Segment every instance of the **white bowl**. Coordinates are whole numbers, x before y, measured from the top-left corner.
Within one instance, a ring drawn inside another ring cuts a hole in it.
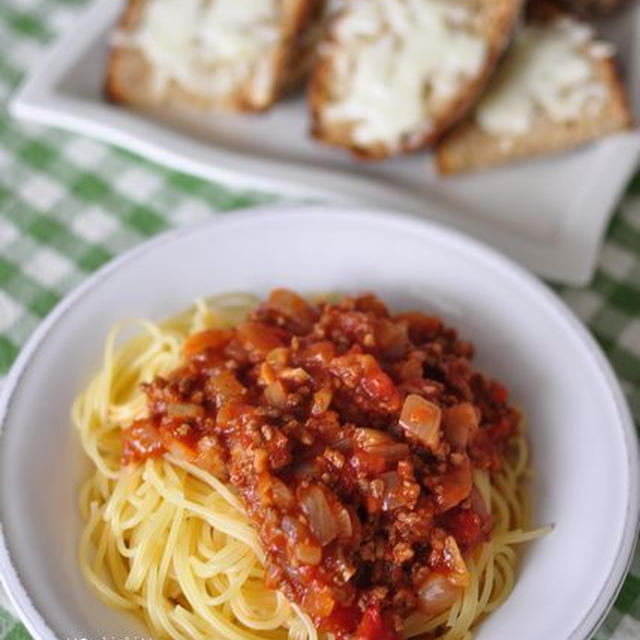
[[[272,287],[285,286],[308,292],[374,290],[393,306],[426,308],[442,315],[477,345],[479,367],[506,382],[516,403],[526,411],[536,473],[533,489],[536,524],[554,524],[553,532],[527,547],[513,594],[478,630],[476,640],[586,639],[611,605],[630,561],[638,520],[638,460],[636,438],[629,412],[611,369],[589,334],[550,291],[513,263],[465,236],[437,226],[385,213],[301,207],[236,213],[203,226],[163,235],[109,264],[64,300],[42,324],[22,352],[7,381],[0,408],[3,430],[0,457],[1,568],[5,586],[33,636],[43,640],[70,638],[121,638],[145,631],[130,618],[101,604],[84,582],[75,559],[80,522],[77,513],[77,488],[86,468],[68,415],[72,401],[97,368],[106,331],[122,317],[164,318],[188,306],[195,297],[229,291],[267,292]]]

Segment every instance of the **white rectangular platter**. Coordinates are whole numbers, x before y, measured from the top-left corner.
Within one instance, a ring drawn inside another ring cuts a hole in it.
[[[289,98],[266,114],[255,115],[143,114],[107,102],[102,94],[109,35],[124,4],[123,0],[96,0],[34,69],[12,100],[11,111],[16,117],[75,131],[125,148],[184,172],[240,187],[259,189],[300,199],[355,203],[391,208],[439,221],[467,232],[496,247],[544,277],[569,284],[585,284],[592,276],[606,225],[640,157],[640,131],[613,136],[572,153],[463,177],[439,178],[428,152],[381,163],[360,163],[340,150],[324,148],[310,139],[307,113],[303,95]],[[636,115],[640,114],[640,4],[598,25],[605,36],[616,42]]]

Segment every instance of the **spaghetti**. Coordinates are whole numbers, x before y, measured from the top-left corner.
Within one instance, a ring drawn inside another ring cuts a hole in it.
[[[233,327],[242,321],[258,302],[251,297],[235,295],[216,298],[207,304],[199,300],[192,310],[159,325],[145,320],[119,324],[107,337],[102,368],[73,405],[72,415],[84,449],[95,467],[80,491],[80,506],[85,525],[79,545],[79,564],[87,580],[107,604],[139,613],[158,637],[186,640],[220,638],[231,640],[283,639],[314,640],[323,635],[299,606],[266,585],[265,554],[259,533],[235,488],[199,466],[169,453],[122,467],[123,428],[145,417],[149,408],[140,384],[173,373],[183,362],[183,346],[187,337],[212,327]],[[523,432],[512,433],[499,472],[474,469],[473,483],[484,504],[489,505],[494,520],[491,535],[464,556],[470,579],[451,607],[437,615],[428,616],[416,609],[403,621],[406,638],[421,635],[446,640],[468,640],[475,624],[503,602],[514,585],[517,555],[513,546],[540,536],[544,530],[529,531],[530,514],[525,482],[528,470],[528,447]]]

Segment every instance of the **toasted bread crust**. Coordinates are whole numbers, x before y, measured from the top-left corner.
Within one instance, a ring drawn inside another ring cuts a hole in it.
[[[107,73],[105,83],[105,93],[108,99],[114,102],[127,102],[125,88],[130,82],[121,83],[120,73],[126,71],[131,74],[138,80],[143,80],[149,72],[148,66],[141,65],[140,60],[134,60],[135,64],[131,67],[125,67],[126,63],[124,51],[121,47],[112,47],[107,63]],[[143,12],[146,0],[130,0],[126,6],[120,18],[118,25],[119,30],[126,32],[132,30],[138,23]]]
[[[304,28],[299,29],[292,47],[290,49],[291,61],[288,66],[288,70],[283,89],[285,93],[299,88],[309,76],[316,60],[318,45],[324,35],[330,19],[327,9],[330,0],[307,0]]]
[[[326,56],[317,63],[312,73],[308,89],[308,100],[312,123],[312,136],[329,145],[347,148],[358,158],[368,160],[380,160],[399,153],[415,152],[436,143],[452,125],[459,121],[473,106],[484,89],[508,44],[523,7],[523,0],[469,0],[475,11],[482,11],[485,28],[482,33],[489,45],[487,60],[481,74],[467,83],[456,98],[449,103],[444,111],[436,116],[437,123],[431,131],[419,137],[413,136],[411,140],[405,140],[400,149],[393,149],[382,143],[363,147],[350,140],[350,125],[346,124],[339,126],[327,123],[323,117],[323,109],[331,100],[333,62],[330,56]],[[334,36],[330,32],[326,43],[331,46],[339,46]],[[339,14],[334,20],[341,20]]]
[[[163,104],[181,106],[186,105],[204,110],[261,111],[270,107],[282,94],[300,80],[304,74],[299,68],[298,60],[301,35],[320,0],[283,0],[283,18],[281,27],[282,39],[276,55],[274,67],[274,83],[265,102],[256,102],[251,95],[249,86],[242,87],[238,91],[222,96],[211,96],[191,90],[175,80],[170,80],[166,91],[160,96],[152,89],[153,69],[140,50],[127,46],[114,46],[108,58],[105,88],[106,95],[112,102],[126,103],[139,108],[149,108]],[[135,29],[140,22],[147,4],[154,0],[129,0],[119,23],[119,30],[126,33]]]
[[[599,16],[611,14],[630,4],[634,0],[557,0],[557,4],[570,11],[585,16]]]
[[[555,123],[540,113],[530,127],[533,134],[512,140],[509,145],[505,145],[504,140],[485,132],[471,117],[461,123],[442,140],[436,151],[436,163],[440,173],[446,175],[474,171],[502,165],[537,156],[557,154],[590,142],[610,134],[633,128],[634,121],[626,91],[614,59],[609,58],[594,61],[594,76],[609,88],[610,99],[598,118],[583,118],[575,122]],[[546,2],[542,2],[534,9],[533,16],[536,21],[548,21],[565,14]]]

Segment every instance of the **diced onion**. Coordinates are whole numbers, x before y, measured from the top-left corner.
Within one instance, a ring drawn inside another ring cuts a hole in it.
[[[296,328],[303,331],[309,331],[315,320],[315,315],[313,310],[304,299],[294,292],[284,289],[278,289],[273,291],[270,295],[266,306],[285,317],[296,324]]]
[[[208,394],[214,398],[218,408],[221,408],[223,404],[234,399],[241,397],[246,391],[244,387],[230,370],[223,369],[209,380],[206,385]]]
[[[323,366],[328,366],[331,361],[335,356],[336,350],[335,345],[331,342],[325,341],[312,344],[305,348],[302,352],[302,359],[308,364],[313,364]]]
[[[433,450],[437,448],[440,442],[440,426],[442,413],[440,407],[416,394],[410,394],[406,399],[402,408],[399,424],[409,436],[412,436],[427,448]]]
[[[476,409],[471,403],[465,402],[446,409],[443,416],[443,429],[445,437],[450,444],[456,447],[465,448],[474,434],[478,430],[479,424],[479,417]]]
[[[338,523],[323,491],[319,486],[311,486],[300,491],[301,505],[303,511],[307,518],[311,531],[321,546],[325,546],[337,537],[338,533]]]
[[[262,359],[272,350],[283,346],[282,342],[276,330],[262,324],[255,322],[245,322],[237,327],[237,336],[243,348],[251,354]]]
[[[183,351],[186,356],[189,357],[202,352],[208,349],[217,349],[225,345],[232,338],[232,332],[227,329],[210,329],[195,334],[187,338],[183,346]]]
[[[349,511],[345,507],[341,507],[337,514],[336,520],[337,520],[339,531],[339,537],[346,539],[350,539],[353,535],[353,525]]]
[[[271,494],[274,502],[277,507],[283,510],[290,510],[295,504],[295,498],[293,492],[282,481],[275,477],[271,477]]]
[[[438,506],[442,512],[454,507],[467,498],[468,498],[473,487],[473,481],[470,460],[465,456],[460,464],[451,468],[447,473],[440,478],[440,484],[441,490],[437,497]]]
[[[421,611],[430,617],[438,614],[450,608],[456,601],[460,592],[458,588],[443,574],[436,572],[432,572],[420,586],[418,590],[418,606]]]
[[[382,507],[383,511],[388,511],[393,510],[402,505],[398,495],[397,490],[400,484],[400,479],[396,471],[392,471],[382,474],[379,478],[384,484],[383,502]]]
[[[410,452],[409,447],[406,443],[397,442],[387,445],[381,445],[369,448],[368,452],[382,457],[389,463],[397,462],[406,458]]]
[[[271,406],[282,409],[286,407],[287,397],[286,390],[280,381],[277,380],[269,385],[265,388],[264,394],[267,401]]]
[[[277,347],[269,352],[266,357],[266,361],[269,365],[278,369],[283,367],[287,365],[289,353],[288,349],[284,347]]]
[[[267,385],[271,384],[277,380],[277,377],[273,368],[269,363],[265,361],[260,367],[260,374],[259,378],[261,383]]]
[[[202,407],[198,405],[187,403],[176,403],[167,405],[167,416],[174,418],[194,418],[203,415],[204,411]]]
[[[298,543],[295,548],[295,554],[299,561],[305,564],[314,566],[320,564],[322,557],[322,550],[319,546],[303,543]]]
[[[475,485],[472,489],[470,496],[471,504],[472,509],[479,515],[483,523],[490,523],[491,517],[491,513],[483,497]]]
[[[447,575],[447,579],[457,587],[467,587],[469,583],[469,574],[467,566],[463,558],[457,543],[453,536],[447,536],[444,543],[444,556],[446,564],[450,571]]]
[[[328,410],[332,400],[333,393],[330,387],[324,387],[314,393],[313,399],[313,403],[311,411],[313,415],[318,415],[323,413]]]
[[[391,435],[383,431],[366,428],[358,428],[355,432],[355,439],[359,446],[364,452],[382,457],[389,463],[397,462],[407,457],[410,452],[409,447],[406,443],[395,441]]]
[[[306,382],[311,379],[310,374],[304,369],[300,367],[290,368],[292,367],[285,367],[280,373],[281,379],[286,380],[290,380],[297,383],[301,384]]]
[[[227,481],[228,475],[225,463],[222,457],[219,443],[216,437],[211,435],[201,437],[197,444],[197,455],[194,459],[195,464],[209,471],[220,480]]]
[[[368,451],[371,447],[375,447],[381,445],[392,444],[394,441],[390,434],[380,430],[365,428],[359,428],[355,430],[355,439],[363,450]]]

